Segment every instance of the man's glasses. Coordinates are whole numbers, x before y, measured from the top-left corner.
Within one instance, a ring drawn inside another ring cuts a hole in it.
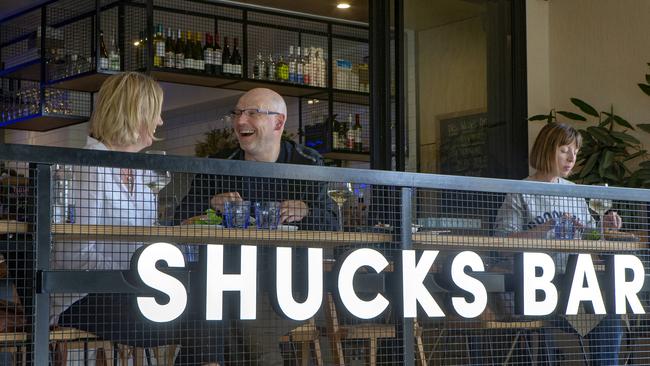
[[[235,120],[239,119],[243,115],[249,118],[259,118],[265,115],[279,115],[282,113],[267,110],[252,108],[246,109],[233,109],[227,117],[231,120]]]

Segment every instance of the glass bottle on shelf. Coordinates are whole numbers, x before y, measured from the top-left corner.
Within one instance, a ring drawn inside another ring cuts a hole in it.
[[[116,35],[114,34],[111,40],[111,47],[109,53],[109,69],[113,71],[119,71],[120,69],[120,52],[116,42]]]
[[[100,60],[99,67],[100,69],[107,70],[109,69],[109,57],[107,49],[105,44],[103,31],[100,31],[100,49],[99,62]]]
[[[349,114],[348,116],[347,131],[345,135],[345,148],[349,150],[353,150],[354,148],[354,131],[352,121],[352,114]]]
[[[266,79],[272,81],[276,80],[276,64],[271,54],[270,53],[266,64]]]
[[[278,61],[276,65],[276,80],[285,82],[289,80],[289,66],[284,60],[282,55],[280,55]]]
[[[262,80],[266,79],[267,72],[266,70],[267,66],[265,61],[263,59],[261,51],[258,51],[258,52],[253,69],[253,79]]]
[[[228,38],[226,35],[224,38],[224,46],[222,56],[222,73],[225,75],[231,75],[232,73],[230,61],[231,57],[230,47],[228,43]]]
[[[232,66],[232,68],[234,76],[242,77],[242,62],[240,54],[238,48],[238,38],[234,37],[234,45],[233,52],[231,58],[230,63]]]
[[[354,147],[354,151],[357,152],[362,152],[362,127],[360,121],[360,114],[356,113],[358,114],[355,114],[355,123],[353,129]]]
[[[192,35],[191,31],[187,31],[186,33],[185,46],[184,55],[184,59],[185,69],[194,70],[195,68],[195,62],[193,52],[193,46]]]
[[[220,40],[218,31],[215,36],[215,39],[213,61],[214,74],[218,74],[217,75],[222,73],[223,58],[222,57],[222,49],[220,45]]]
[[[195,39],[193,47],[193,51],[194,65],[196,70],[203,72],[205,69],[205,64],[203,48],[201,44],[200,33],[196,31],[195,35]]]
[[[153,40],[154,54],[153,67],[163,67],[164,63],[166,49],[165,51],[165,40],[163,34],[163,28],[162,24],[156,24],[156,31]]]
[[[169,68],[175,68],[175,53],[176,55],[175,47],[176,43],[173,37],[173,33],[171,28],[168,28],[167,36],[165,42],[165,52],[164,67]]]
[[[212,37],[209,33],[205,33],[205,44],[203,50],[204,66],[204,70],[206,74],[214,74],[214,51],[212,43]]]
[[[184,55],[185,49],[185,44],[182,37],[182,31],[178,28],[177,36],[175,52],[175,68],[180,69],[184,69],[185,67]]]
[[[296,76],[297,72],[296,67],[296,59],[294,55],[294,47],[292,44],[290,47],[289,45],[288,72],[288,80],[293,83],[297,82],[296,81]]]
[[[306,85],[312,85],[312,81],[311,77],[312,73],[312,66],[311,59],[313,52],[313,48],[314,47],[304,48],[302,60],[303,66],[303,83]]]
[[[332,150],[339,150],[340,148],[340,143],[339,132],[341,129],[341,123],[339,123],[335,118],[333,119],[332,120]]]
[[[303,84],[304,82],[304,65],[303,60],[301,56],[301,47],[297,46],[299,47],[296,47],[296,80],[295,82],[299,84]]]
[[[327,68],[324,53],[322,48],[318,48],[316,52],[316,58],[317,70],[318,78],[319,82],[317,86],[322,87],[327,87],[327,77],[326,72]]]

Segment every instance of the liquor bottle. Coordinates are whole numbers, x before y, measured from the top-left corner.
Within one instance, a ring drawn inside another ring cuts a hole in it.
[[[144,68],[144,60],[146,60],[146,45],[145,40],[144,31],[140,31],[137,39],[133,43],[134,48],[134,52],[136,59],[136,68]]]
[[[153,40],[154,54],[153,67],[163,67],[164,63],[165,53],[165,40],[163,34],[163,28],[162,24],[156,24],[156,31]]]
[[[271,54],[270,53],[266,64],[266,79],[272,81],[276,80],[276,64]]]
[[[209,33],[205,33],[205,44],[203,50],[204,65],[204,69],[205,73],[210,74],[214,74],[214,51],[212,41],[212,37]]]
[[[311,60],[313,56],[313,47],[308,47],[307,51],[303,51],[304,55],[303,56],[303,83],[306,85],[312,85],[312,64]]]
[[[109,66],[109,58],[107,49],[104,40],[104,35],[103,31],[100,31],[100,53],[99,57],[100,65],[100,69],[108,70]]]
[[[352,121],[352,114],[349,114],[348,116],[347,131],[345,135],[345,148],[349,150],[353,150],[354,148],[354,133]]]
[[[339,150],[340,148],[340,143],[339,132],[341,129],[340,123],[335,119],[333,119],[332,124],[332,150]]]
[[[362,127],[360,123],[360,114],[356,113],[358,114],[355,114],[355,124],[353,128],[354,147],[354,151],[358,152],[362,152]]]
[[[109,69],[113,71],[119,71],[120,69],[120,51],[117,45],[116,40],[116,35],[114,34],[111,40],[111,47],[109,51]]]
[[[276,65],[276,80],[279,81],[285,82],[289,80],[289,66],[284,60],[282,55],[280,55],[279,59]]]
[[[172,29],[168,28],[167,36],[165,42],[165,54],[164,67],[169,68],[175,68],[175,46],[176,42],[173,38]]]
[[[193,52],[193,46],[192,35],[191,31],[187,31],[186,33],[186,37],[184,53],[184,57],[185,69],[194,70],[195,68],[195,62]]]
[[[291,45],[289,48],[288,70],[289,75],[288,80],[293,83],[297,82],[296,81],[296,60],[294,54],[294,47]]]
[[[230,63],[232,66],[233,74],[236,76],[241,77],[242,75],[242,62],[240,54],[238,48],[238,38],[234,38],[234,45],[233,52],[231,58]]]
[[[318,48],[317,53],[316,51],[317,56],[316,58],[319,83],[318,87],[327,87],[327,77],[326,73],[327,69],[325,58],[325,56],[322,48]]]
[[[230,47],[228,43],[228,37],[224,37],[224,46],[222,56],[222,73],[225,75],[231,75],[232,73],[232,68],[230,62],[231,56]]]
[[[304,82],[304,64],[301,55],[301,47],[298,46],[296,49],[296,80],[295,82],[299,84],[303,84]]]
[[[195,35],[195,39],[193,47],[193,57],[195,61],[194,64],[196,70],[203,72],[205,69],[205,67],[203,47],[201,46],[200,33],[196,31]]]
[[[262,80],[266,79],[267,72],[266,70],[267,66],[265,61],[263,60],[262,56],[261,51],[258,51],[257,58],[256,58],[253,70],[253,79]]]
[[[176,42],[175,55],[175,67],[178,69],[185,69],[184,54],[185,48],[185,44],[182,37],[182,32],[179,28]]]
[[[222,49],[220,45],[220,41],[219,34],[218,31],[215,36],[214,53],[213,63],[214,73],[218,75],[218,74],[222,74],[222,64],[223,66],[222,57]]]

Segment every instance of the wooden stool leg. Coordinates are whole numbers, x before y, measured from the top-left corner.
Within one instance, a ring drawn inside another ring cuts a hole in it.
[[[371,339],[370,337],[370,366],[376,366],[377,358],[377,338],[372,337]]]
[[[307,366],[309,365],[310,357],[310,345],[308,341],[302,341],[301,344],[301,365],[303,366]]]
[[[332,346],[334,349],[334,356],[336,365],[343,366],[345,365],[345,361],[341,337],[337,315],[332,293],[327,293],[327,311],[329,327],[329,330]]]
[[[134,352],[135,358],[134,362],[134,366],[143,366],[143,359],[145,355],[144,353],[144,349],[142,348],[138,348],[136,347]]]
[[[315,355],[316,363],[317,366],[322,366],[323,364],[321,350],[320,342],[319,339],[315,339],[314,342],[314,351]]]
[[[413,320],[414,324],[415,336],[416,340],[416,344],[418,356],[420,360],[420,366],[427,366],[426,356],[425,354],[423,341],[422,336],[422,330],[418,324],[416,319]]]

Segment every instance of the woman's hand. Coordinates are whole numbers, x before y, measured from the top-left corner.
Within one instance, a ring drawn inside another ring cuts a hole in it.
[[[224,212],[224,203],[227,201],[240,202],[244,201],[238,192],[227,192],[225,193],[221,193],[214,196],[210,199],[210,204],[213,209],[218,212]]]

